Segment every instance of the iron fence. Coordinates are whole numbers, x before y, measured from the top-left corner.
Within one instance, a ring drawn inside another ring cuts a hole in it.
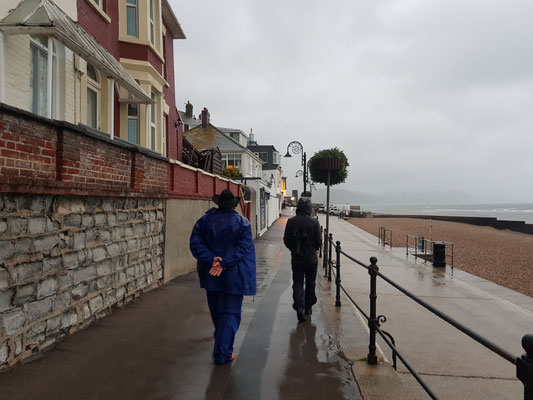
[[[392,350],[393,367],[397,370],[397,357],[432,399],[438,398],[417,373],[397,348],[395,340],[391,334],[380,327],[388,319],[383,315],[377,313],[377,281],[378,277],[429,311],[507,361],[516,366],[516,376],[524,384],[524,400],[533,400],[533,334],[525,334],[522,339],[522,346],[526,353],[521,356],[517,357],[459,322],[445,313],[437,309],[380,272],[376,257],[371,257],[369,266],[341,250],[341,242],[337,241],[335,245],[336,258],[333,262],[331,250],[327,256],[328,260],[326,264],[329,268],[328,281],[331,281],[331,268],[335,266],[335,275],[336,293],[335,306],[341,307],[340,291],[342,290],[350,301],[368,321],[369,333],[369,349],[367,359],[368,364],[376,365],[378,360],[376,353],[376,335],[377,333]],[[361,308],[342,285],[341,276],[341,255],[367,270],[370,277],[370,309],[368,314]],[[333,245],[333,235],[329,234],[329,238],[324,237],[324,243],[331,249]]]
[[[388,246],[392,249],[393,244],[392,241],[392,230],[388,229],[384,227],[379,227],[378,238],[378,242],[383,246],[390,245]]]
[[[449,261],[452,269],[454,268],[454,244],[450,242],[440,241],[435,241],[421,237],[410,235],[406,235],[406,255],[412,254],[416,257],[422,258],[426,262],[433,257],[434,251],[433,251],[435,243],[441,243],[445,245],[445,259]]]

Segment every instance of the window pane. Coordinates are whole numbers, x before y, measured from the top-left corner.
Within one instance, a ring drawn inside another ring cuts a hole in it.
[[[154,25],[151,21],[150,26],[150,33],[151,37],[150,39],[152,44],[155,44],[155,38]]]
[[[136,119],[128,119],[128,141],[132,143],[138,144],[138,120]]]
[[[97,93],[89,89],[87,89],[87,125],[93,128],[97,129]]]
[[[127,2],[128,4],[137,5],[137,0],[127,0]]]
[[[154,18],[154,1],[152,0],[150,0],[150,19],[153,20]]]
[[[137,36],[137,9],[136,7],[128,6],[127,9],[127,34],[130,36]]]
[[[95,4],[96,3],[99,7],[101,3],[101,0],[94,0]]]
[[[31,48],[32,66],[31,64],[30,78],[31,96],[32,112],[41,116],[45,116],[47,112],[47,53],[36,46],[32,45]]]
[[[155,127],[152,126],[151,129],[151,149],[154,150],[155,150],[156,137],[156,131]]]
[[[134,104],[128,104],[128,116],[138,116],[138,105]]]
[[[87,65],[87,74],[89,78],[96,82],[98,82],[97,74],[95,69],[92,65],[88,64]]]

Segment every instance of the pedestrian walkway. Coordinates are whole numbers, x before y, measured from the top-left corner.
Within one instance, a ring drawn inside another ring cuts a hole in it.
[[[245,298],[242,323],[236,339],[235,361],[224,366],[217,366],[212,362],[213,330],[204,290],[200,289],[195,272],[177,279],[159,289],[146,294],[132,304],[99,321],[89,328],[67,338],[54,350],[40,355],[39,358],[0,375],[0,398],[13,400],[38,398],[59,400],[108,399],[214,399],[361,399],[359,390],[352,373],[350,362],[343,356],[336,333],[331,327],[319,301],[309,322],[297,324],[296,314],[292,309],[290,255],[283,245],[282,240],[286,217],[282,217],[263,236],[255,241],[258,264],[258,294],[253,298]]]
[[[340,240],[343,251],[368,265],[370,256],[377,256],[380,272],[432,305],[516,356],[523,354],[521,339],[524,334],[533,333],[533,299],[459,270],[437,268],[413,257],[406,258],[405,249],[395,249],[383,248],[378,244],[377,237],[369,234],[342,219],[330,218],[330,229],[335,241]],[[386,315],[387,321],[381,327],[392,334],[400,351],[440,399],[523,399],[523,386],[516,378],[515,366],[490,351],[429,312],[385,282],[378,278],[377,314]],[[369,276],[367,270],[343,257],[341,261],[341,274],[342,282],[347,291],[364,310],[369,310]],[[404,367],[399,363],[399,375],[414,391],[413,398],[427,398]],[[391,351],[384,342],[380,342],[384,357],[391,359]],[[350,307],[347,299],[343,297],[343,307]],[[325,216],[320,216],[321,224],[325,226]],[[358,353],[351,353],[350,357],[358,357]],[[357,375],[361,386],[361,377]]]

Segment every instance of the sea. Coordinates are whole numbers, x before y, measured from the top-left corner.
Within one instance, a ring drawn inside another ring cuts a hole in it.
[[[533,203],[527,204],[473,204],[451,205],[383,205],[361,204],[361,211],[370,211],[375,213],[419,215],[465,216],[482,217],[495,217],[501,220],[523,221],[529,224],[533,224]],[[340,207],[346,207],[346,205],[337,205]]]

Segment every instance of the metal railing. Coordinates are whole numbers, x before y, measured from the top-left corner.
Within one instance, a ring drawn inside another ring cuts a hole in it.
[[[368,321],[369,333],[369,349],[367,360],[369,364],[376,365],[378,360],[376,353],[376,335],[377,333],[392,350],[393,366],[397,370],[397,357],[432,399],[438,399],[436,396],[399,351],[392,335],[381,328],[381,324],[385,323],[388,319],[383,315],[377,315],[377,278],[379,277],[405,295],[429,311],[507,361],[516,366],[516,376],[524,384],[524,400],[533,400],[533,334],[525,334],[522,339],[522,346],[526,352],[520,358],[515,356],[496,344],[490,341],[443,312],[439,310],[401,286],[391,279],[379,272],[376,257],[370,257],[370,266],[344,252],[341,248],[341,242],[337,241],[335,245],[336,258],[333,262],[331,250],[326,264],[330,267],[328,281],[331,281],[331,267],[335,266],[335,275],[336,293],[335,306],[341,306],[340,291],[342,290],[350,301]],[[341,255],[367,270],[370,277],[370,309],[368,314],[360,307],[343,286],[341,280]],[[324,244],[332,248],[334,235],[330,234],[328,239],[324,237]]]
[[[422,258],[425,262],[433,256],[433,249],[435,243],[441,243],[445,245],[445,259],[449,260],[449,265],[450,263],[452,270],[454,267],[454,244],[450,242],[440,241],[434,241],[423,237],[419,237],[411,235],[406,235],[406,255],[412,254],[416,257]],[[412,250],[410,254],[410,252],[411,248]]]
[[[388,229],[384,227],[379,227],[378,238],[378,242],[383,246],[389,245],[392,250],[392,230]]]

